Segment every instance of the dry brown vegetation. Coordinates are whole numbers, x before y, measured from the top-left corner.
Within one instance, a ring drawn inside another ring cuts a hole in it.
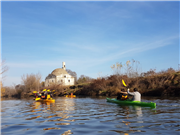
[[[53,95],[56,96],[61,96],[66,94],[68,89],[69,89],[69,86],[63,86],[59,84],[60,85],[55,84],[53,84],[47,87],[42,87],[41,90],[46,89],[51,89],[49,90],[53,91]]]
[[[4,91],[3,95],[1,96],[4,97],[13,97],[18,98],[29,97],[33,95],[33,93],[32,95],[33,91],[40,91],[41,85],[40,80],[41,82],[41,74],[39,73],[35,74],[30,74],[24,75],[20,78],[22,78],[22,84],[19,84],[15,86],[7,87],[3,87]]]
[[[180,96],[180,73],[178,70],[177,72],[171,68],[167,69],[169,70],[159,72],[159,73],[152,72],[152,70],[149,71],[144,74],[144,76],[137,77],[135,78],[131,78],[126,75],[112,75],[108,77],[95,80],[90,83],[90,84],[83,87],[76,92],[76,94],[85,95],[98,95],[113,96],[117,95],[118,91],[122,89],[127,89],[123,86],[122,81],[123,78],[126,83],[128,88],[132,89],[134,88],[138,88],[139,92],[143,95],[148,96]]]
[[[93,79],[89,77],[82,75],[77,81],[76,85],[72,86],[65,86],[53,84],[48,87],[44,87],[44,82],[40,82],[41,76],[38,72],[38,74],[23,75],[22,78],[23,83],[15,86],[9,87],[2,87],[1,85],[1,90],[3,90],[3,97],[13,97],[20,98],[33,96],[32,91],[41,91],[44,89],[49,89],[54,92],[54,96],[62,96],[72,92],[77,95],[96,96],[102,95],[103,96],[116,96],[119,91],[120,90],[128,88],[132,89],[137,88],[142,95],[147,96],[180,96],[180,71],[175,71],[174,69],[170,68],[164,71],[157,72],[153,69],[151,69],[145,73],[141,73],[138,67],[139,62],[134,60],[130,61],[127,61],[125,64],[117,63],[111,67],[114,72],[114,74],[110,76],[106,77],[102,77],[97,79]],[[122,83],[123,78],[127,86],[126,88]]]
[[[54,96],[62,96],[72,92],[76,95],[95,96],[116,96],[119,90],[125,89],[126,91],[126,87],[122,84],[122,80],[123,78],[126,84],[129,89],[138,88],[139,91],[142,95],[147,96],[180,96],[180,71],[173,71],[168,69],[168,70],[157,73],[153,73],[148,71],[144,76],[142,76],[134,78],[130,78],[126,75],[112,75],[108,77],[101,78],[92,80],[91,82],[79,84],[72,86],[52,85],[48,87],[40,87],[39,90],[40,91],[44,89],[50,89],[51,91],[54,90]],[[3,96],[8,97],[17,97],[19,98],[32,96],[31,92],[25,91],[25,86],[23,85],[17,85],[14,87],[6,87],[5,95]]]

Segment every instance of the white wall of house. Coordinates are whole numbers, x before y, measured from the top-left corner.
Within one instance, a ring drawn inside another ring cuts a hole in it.
[[[60,74],[62,75],[56,76],[56,80],[57,84],[70,85],[74,85],[75,80],[74,77],[70,76],[72,75],[66,74]]]
[[[55,84],[69,85],[74,85],[75,81],[75,78],[68,74],[62,74],[60,75],[55,77],[57,78],[53,78],[47,79],[45,81],[45,86],[50,86],[52,84],[57,83]]]
[[[46,79],[45,82],[45,86],[50,86],[52,84],[56,83],[56,78],[49,78],[51,79]]]

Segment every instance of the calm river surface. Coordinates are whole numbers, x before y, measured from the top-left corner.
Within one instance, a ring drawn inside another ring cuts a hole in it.
[[[166,135],[164,134],[180,135],[180,102],[179,98],[169,99],[151,98],[151,99],[143,97],[142,101],[148,102],[152,101],[157,103],[156,109],[153,109],[146,107],[120,106],[114,103],[110,103],[106,101],[105,97],[79,97],[75,98],[57,97],[55,103],[46,103],[34,102],[33,99],[9,100],[1,100],[1,135],[13,135],[11,134],[19,135],[66,135],[70,134],[79,135],[124,135],[137,134],[150,135],[159,134]]]

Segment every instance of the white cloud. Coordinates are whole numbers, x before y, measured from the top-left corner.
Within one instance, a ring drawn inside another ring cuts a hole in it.
[[[130,49],[126,49],[125,51],[122,52],[121,50],[118,54],[117,52],[114,56],[113,55],[111,59],[115,59],[114,58],[122,56],[128,54],[126,55],[130,54],[134,54],[150,50],[158,48],[169,45],[171,45],[174,41],[175,40],[179,39],[179,36],[172,36],[170,37],[164,37],[163,39],[155,40],[157,41],[145,42],[137,43],[133,44],[132,42],[133,46],[132,47],[134,48]]]
[[[7,63],[7,66],[11,67],[20,68],[29,68],[46,67],[61,66],[61,62],[65,61],[70,64],[71,62],[71,65],[84,65],[87,67],[89,67],[100,64],[116,59],[120,57],[128,56],[130,54],[134,54],[158,48],[169,45],[171,45],[173,41],[174,40],[179,38],[179,36],[173,36],[171,37],[165,38],[150,42],[132,43],[133,44],[131,47],[124,47],[122,52],[122,50],[121,47],[115,46],[112,47],[112,48],[109,46],[104,46],[103,48],[100,46],[88,46],[73,44],[68,44],[69,47],[74,47],[77,49],[81,49],[85,52],[89,53],[91,52],[95,52],[100,54],[98,57],[96,56],[91,55],[91,56],[78,57],[78,53],[72,60],[72,57],[68,57],[68,55],[61,58],[57,58],[48,60],[44,60],[30,61],[20,63],[16,62]],[[62,52],[66,50],[68,48],[62,49],[63,48],[50,47],[51,50],[56,51]],[[103,51],[103,52],[107,50],[107,55],[101,55],[102,50]],[[115,51],[109,52],[108,51],[109,50],[113,48],[114,49],[115,47]],[[127,43],[130,44],[132,44],[131,43]]]

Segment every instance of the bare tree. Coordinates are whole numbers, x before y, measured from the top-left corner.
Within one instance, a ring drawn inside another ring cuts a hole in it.
[[[112,71],[113,69],[114,74],[119,75],[123,74],[122,73],[122,67],[123,67],[122,63],[116,62],[116,64],[113,64],[111,67]]]
[[[41,85],[40,82],[41,84],[41,74],[39,73],[36,74],[29,74],[31,75],[28,74],[24,75],[21,77],[23,85],[25,86],[25,90],[26,92],[34,90],[38,90],[38,92]]]
[[[133,59],[132,60],[132,61],[129,60],[124,64],[118,62],[115,64],[111,66],[112,71],[113,69],[114,74],[119,76],[120,75],[127,75],[128,77],[133,78],[140,76],[140,71],[139,66],[140,62]]]
[[[66,70],[68,73],[69,74],[75,78],[75,83],[77,80],[77,76],[76,72],[69,70],[71,69],[66,69]]]
[[[79,80],[76,82],[81,83],[91,82],[93,79],[90,77],[83,75],[81,75],[78,79]]]
[[[5,60],[3,60],[2,62],[1,60],[0,67],[0,84],[1,96],[3,96],[5,92],[5,88],[3,88],[2,79],[4,78],[3,74],[8,71],[8,68],[5,64]]]
[[[5,60],[3,60],[0,64],[0,69],[1,67],[0,71],[0,75],[1,75],[8,71],[8,66],[5,65]]]

